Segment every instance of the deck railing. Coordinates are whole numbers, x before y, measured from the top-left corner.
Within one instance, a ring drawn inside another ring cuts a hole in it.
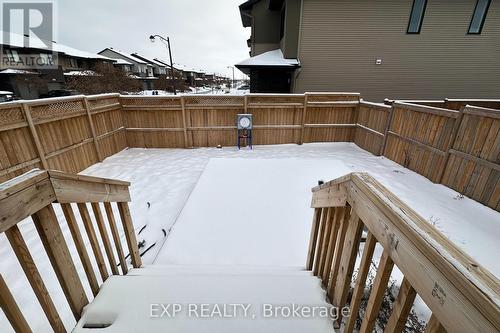
[[[87,205],[90,203],[112,275],[120,275],[113,251],[112,243],[107,231],[108,226],[111,232],[122,274],[127,274],[128,268],[113,212],[112,203],[116,203],[130,254],[132,266],[136,269],[142,265],[128,204],[130,199],[128,182],[78,175],[73,175],[54,171],[34,170],[0,185],[0,233],[5,233],[10,244],[54,332],[67,332],[42,278],[18,226],[19,222],[31,217],[75,319],[79,320],[83,309],[89,301],[72,259],[58,220],[53,205],[57,203],[61,206],[89,284],[94,297],[99,291],[99,285],[71,203],[76,204],[92,248],[101,278],[103,282],[108,278],[109,274],[93,223]],[[0,274],[0,306],[16,332],[32,332],[4,280]],[[101,208],[103,204],[107,219],[107,227]]]
[[[313,188],[312,206],[315,210],[312,226],[311,237],[307,262],[307,268],[320,278],[333,305],[340,307],[350,306],[350,317],[338,320],[344,327],[344,333],[352,333],[355,326],[376,243],[381,244],[383,250],[362,321],[360,332],[368,333],[373,331],[393,267],[397,266],[404,276],[401,287],[392,307],[392,312],[383,332],[402,332],[417,293],[433,313],[426,332],[500,332],[500,283],[495,277],[453,244],[436,229],[369,175],[362,173],[353,173],[346,176]],[[353,289],[350,293],[354,267],[364,229],[367,233],[362,256]]]

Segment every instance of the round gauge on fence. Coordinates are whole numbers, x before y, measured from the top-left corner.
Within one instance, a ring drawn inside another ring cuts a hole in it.
[[[247,117],[242,117],[241,119],[240,117],[239,123],[240,127],[244,129],[246,129],[250,127],[251,123],[250,119]]]

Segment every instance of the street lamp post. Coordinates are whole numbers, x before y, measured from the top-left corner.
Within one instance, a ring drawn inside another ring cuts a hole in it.
[[[235,85],[235,71],[234,73],[235,67],[233,66],[229,66],[226,68],[232,69],[232,87],[235,88],[236,88]]]
[[[170,62],[171,74],[171,79],[172,87],[174,95],[176,95],[176,85],[174,77],[174,70],[172,57],[171,48],[169,37],[165,38],[159,35],[151,35],[149,38],[151,42],[154,42],[156,37],[158,37],[162,42],[166,44],[168,49]]]

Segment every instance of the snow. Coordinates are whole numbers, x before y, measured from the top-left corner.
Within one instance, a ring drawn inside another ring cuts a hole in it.
[[[77,71],[70,71],[63,74],[66,76],[97,76],[97,74],[95,71],[89,70],[84,70],[80,71],[76,70]]]
[[[497,239],[500,234],[500,217],[499,213],[467,197],[461,198],[457,192],[439,184],[434,184],[427,179],[383,157],[374,156],[351,143],[319,143],[302,145],[257,146],[252,150],[238,150],[232,147],[220,149],[212,148],[201,148],[192,150],[174,149],[130,149],[109,158],[103,163],[94,165],[84,172],[91,175],[116,178],[131,181],[132,211],[137,228],[147,224],[157,229],[153,234],[159,235],[158,230],[167,229],[171,227],[210,158],[278,159],[287,161],[286,168],[299,169],[293,166],[315,159],[318,165],[331,165],[332,161],[343,161],[349,171],[368,172],[375,178],[427,220],[458,246],[495,275],[500,277],[500,262],[490,254],[498,251]],[[326,180],[334,179],[346,173],[346,168],[338,170],[333,169],[326,175],[314,174],[305,168],[301,173],[314,180],[322,177]],[[299,174],[292,175],[285,170],[281,171],[279,181],[287,175],[289,182],[293,183],[297,177],[307,177]],[[312,195],[309,190],[302,194],[302,200],[308,204]],[[148,227],[141,235],[149,244]],[[254,181],[259,184],[259,179],[268,179],[262,172]],[[209,167],[206,171],[215,174],[220,172]],[[300,266],[305,263],[299,260],[292,266]],[[153,255],[148,255],[145,261],[152,262]],[[309,223],[309,221],[297,220],[297,224]],[[147,210],[147,202],[151,202],[151,208]],[[227,170],[228,174],[232,174],[232,170]],[[294,226],[292,220],[288,226]],[[221,162],[214,161],[216,166]]]
[[[53,41],[47,43],[43,41],[36,37],[29,37],[27,43],[25,45],[25,38],[28,38],[20,34],[9,32],[0,31],[0,44],[6,45],[4,40],[4,36],[9,36],[9,41],[7,45],[21,48],[27,45],[31,48],[62,53],[72,56],[77,57],[83,58],[96,59],[111,60],[110,58],[97,54],[81,50],[61,44],[59,44]],[[46,44],[51,44],[51,49],[48,49]]]
[[[137,53],[132,53],[131,56],[140,60],[144,59],[148,62],[160,67],[165,68],[166,66],[158,61],[154,60],[155,59],[150,59],[141,55],[140,55]],[[140,56],[141,58],[139,58]]]
[[[133,64],[123,59],[119,58],[115,59],[113,59],[116,65],[133,65]]]
[[[310,206],[310,189],[317,184],[318,179],[328,179],[334,173],[341,175],[351,172],[340,160],[326,160],[319,163],[315,160],[283,159],[255,159],[227,158],[225,159],[211,159],[178,218],[171,235],[156,260],[155,264],[195,264],[284,266],[303,268],[306,259],[310,226],[312,218]]]
[[[30,71],[26,70],[14,69],[7,69],[0,71],[0,74],[18,74],[33,75],[37,75],[37,73]]]
[[[140,64],[146,65],[148,64],[144,61],[132,55],[114,48],[108,48],[104,50],[100,52],[102,52],[106,50],[108,50],[115,53],[120,56],[124,57],[127,59]],[[115,58],[112,58],[112,60],[115,60]]]
[[[281,48],[263,53],[259,55],[255,56],[236,64],[237,67],[264,66],[276,66],[295,67],[300,66],[300,62],[296,59],[288,59],[284,58]]]
[[[301,272],[281,270],[270,274],[267,270],[264,275],[258,270],[254,273],[246,269],[241,272],[227,266],[224,270],[218,269],[213,273],[204,271],[182,272],[168,271],[158,275],[151,275],[147,272],[143,275],[128,276],[120,278],[112,277],[105,283],[96,299],[85,309],[84,314],[74,333],[85,332],[84,325],[112,324],[105,332],[269,332],[334,332],[330,318],[323,318],[318,315],[308,319],[293,317],[278,316],[269,318],[263,310],[265,304],[276,306],[296,304],[302,306],[332,308],[325,300],[325,293],[321,288],[319,280]],[[166,317],[158,318],[162,312],[162,307],[150,306],[152,304],[179,305],[179,313],[174,317]],[[207,305],[208,312],[202,313],[200,309],[202,305]],[[126,300],[115,295],[128,295]],[[242,311],[237,311],[230,305],[235,305]],[[240,306],[244,307],[248,310],[244,312]],[[206,316],[201,319],[197,316]]]
[[[350,143],[320,143],[301,145],[254,146],[254,150],[243,149],[239,151],[233,147],[188,149],[129,149],[107,158],[104,162],[92,166],[81,173],[131,181],[131,212],[136,231],[147,225],[138,237],[139,241],[146,240],[146,247],[158,243],[142,257],[145,264],[172,263],[207,265],[233,264],[250,266],[275,264],[286,270],[304,266],[304,247],[308,240],[312,210],[307,214],[304,207],[309,204],[311,197],[310,189],[321,178],[327,181],[352,171],[366,171],[436,227],[448,238],[496,276],[500,277],[500,263],[494,254],[498,252],[498,239],[500,235],[500,213],[467,198],[461,198],[458,193],[442,185],[434,184],[425,178],[383,157],[377,157]],[[0,270],[35,332],[47,332],[51,331],[39,305],[3,233],[0,237]],[[28,220],[20,224],[20,228],[50,293],[68,328],[74,326],[74,320],[32,223]],[[66,223],[60,224],[88,295],[91,294]],[[253,196],[235,195],[237,186],[242,183],[251,189]],[[192,208],[197,203],[201,205],[208,217],[201,219]],[[236,232],[232,241],[226,228],[237,229],[232,224],[240,225],[244,231]],[[259,247],[270,249],[271,239],[275,242],[271,253],[265,257]],[[241,178],[239,168],[253,177],[253,183]],[[0,331],[9,326],[0,311]],[[208,184],[217,184],[204,200],[202,194],[209,191]],[[79,221],[83,236],[89,252],[90,246],[82,225]],[[59,206],[55,205],[56,215],[63,222],[63,216]],[[249,229],[243,222],[252,223],[260,230]],[[249,213],[236,215],[239,206]],[[140,296],[126,294],[130,300]],[[281,193],[275,184],[284,187]],[[284,201],[297,203],[286,206]],[[279,213],[277,207],[287,207]],[[163,236],[162,228],[166,231],[167,237]],[[296,216],[285,210],[295,211]]]

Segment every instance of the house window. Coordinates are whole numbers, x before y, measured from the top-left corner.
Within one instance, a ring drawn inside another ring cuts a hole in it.
[[[477,1],[472,18],[470,24],[468,31],[468,34],[481,34],[482,29],[484,24],[487,13],[491,0],[477,0]]]
[[[421,29],[422,24],[426,6],[427,2],[427,0],[414,0],[410,16],[410,20],[408,26],[407,33],[412,34],[419,34]]]
[[[77,60],[74,58],[70,58],[70,66],[73,68],[77,68],[78,66]]]

